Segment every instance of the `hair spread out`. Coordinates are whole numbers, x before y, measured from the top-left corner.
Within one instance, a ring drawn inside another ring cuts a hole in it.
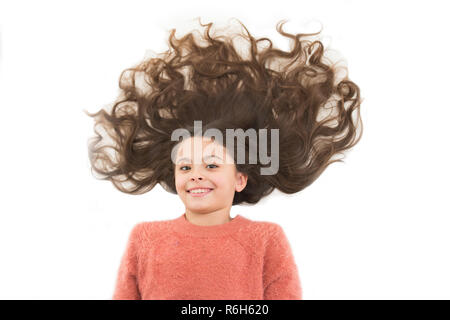
[[[90,164],[101,180],[110,180],[119,191],[131,194],[141,194],[151,190],[158,182],[166,191],[176,194],[174,165],[171,160],[171,150],[180,141],[172,141],[171,136],[174,129],[185,128],[193,135],[194,120],[202,120],[202,129],[216,128],[225,134],[225,129],[268,129],[279,129],[279,169],[275,175],[260,175],[260,168],[265,166],[257,158],[257,163],[236,164],[237,170],[248,175],[247,186],[240,192],[236,192],[233,201],[233,205],[244,203],[253,204],[276,189],[288,194],[299,192],[316,180],[329,164],[343,161],[332,157],[353,147],[362,137],[362,125],[359,108],[361,103],[359,87],[346,77],[338,81],[336,63],[326,63],[323,44],[319,40],[309,41],[305,37],[319,34],[291,34],[283,31],[284,20],[276,25],[277,32],[291,40],[291,49],[287,51],[275,48],[269,38],[254,38],[243,24],[239,22],[245,32],[234,34],[248,44],[248,56],[244,56],[233,42],[235,37],[226,34],[219,36],[211,34],[212,23],[200,24],[204,30],[203,36],[200,32],[191,32],[180,38],[175,37],[175,29],[171,30],[168,41],[170,50],[151,58],[147,58],[135,66],[124,70],[119,79],[120,94],[109,111],[102,109],[95,114],[86,113],[95,119],[94,130],[97,136],[91,137],[88,145]],[[96,128],[104,129],[103,136]],[[267,151],[270,153],[270,136]]]

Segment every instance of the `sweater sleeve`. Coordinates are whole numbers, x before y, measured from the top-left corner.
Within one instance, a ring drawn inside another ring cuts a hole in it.
[[[275,231],[267,243],[264,259],[263,284],[264,292],[264,300],[302,300],[302,290],[297,266],[295,262],[289,242],[281,226],[275,224]]]
[[[134,226],[129,236],[125,251],[121,260],[115,285],[115,289],[113,295],[113,300],[141,300],[137,279],[137,266],[138,258],[139,236],[139,224]]]

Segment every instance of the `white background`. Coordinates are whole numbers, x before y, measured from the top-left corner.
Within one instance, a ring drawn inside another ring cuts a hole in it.
[[[281,225],[289,238],[299,270],[305,299],[450,299],[449,213],[449,89],[450,57],[448,35],[450,24],[444,1],[219,1],[0,1],[0,102],[1,136],[0,299],[111,299],[119,264],[131,228],[138,222],[175,218],[185,212],[181,200],[158,186],[147,194],[136,196],[120,193],[110,182],[97,180],[91,175],[87,153],[87,139],[93,135],[93,120],[83,113],[83,109],[94,112],[112,102],[119,92],[118,79],[121,71],[141,61],[149,51],[159,52],[167,49],[169,30],[177,27],[177,37],[196,24],[195,18],[201,17],[203,22],[213,21],[223,27],[231,17],[239,18],[255,37],[270,36],[279,48],[288,49],[288,41],[275,32],[278,20],[287,19],[286,30],[292,32],[315,32],[323,26],[321,37],[326,47],[337,51],[347,64],[349,78],[359,86],[364,100],[360,110],[365,130],[361,142],[347,154],[343,163],[334,163],[309,187],[300,193],[289,196],[276,192],[256,205],[232,207],[232,217],[238,213],[253,220],[273,221]]]

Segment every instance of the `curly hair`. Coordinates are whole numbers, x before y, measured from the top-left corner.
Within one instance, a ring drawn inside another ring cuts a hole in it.
[[[94,129],[96,136],[91,138],[88,148],[90,164],[101,180],[110,180],[118,190],[131,194],[141,194],[151,190],[158,182],[168,192],[176,194],[174,166],[171,160],[171,150],[180,142],[170,140],[174,129],[185,128],[193,135],[193,120],[202,120],[204,130],[215,127],[225,133],[225,129],[279,129],[279,169],[275,175],[260,175],[260,169],[264,165],[258,160],[256,164],[236,164],[237,170],[248,175],[247,187],[234,195],[233,205],[244,203],[253,204],[276,189],[288,194],[299,192],[316,180],[329,164],[343,161],[332,157],[353,147],[362,137],[362,125],[359,108],[361,103],[359,87],[346,76],[342,80],[337,79],[338,68],[324,57],[324,46],[319,40],[309,41],[305,37],[320,34],[290,34],[283,30],[284,20],[278,22],[276,29],[281,35],[292,40],[290,51],[274,48],[269,38],[254,38],[243,24],[238,20],[246,32],[234,34],[249,43],[249,57],[245,57],[239,51],[240,47],[234,44],[232,35],[210,35],[213,23],[199,24],[206,30],[198,40],[194,31],[179,38],[175,37],[176,29],[171,29],[168,41],[170,46],[168,50],[122,71],[119,80],[120,93],[111,110],[102,109],[95,114],[86,113],[95,119]],[[144,81],[143,86],[138,85],[140,75]],[[102,128],[107,135],[101,135],[97,128]],[[268,47],[260,47],[261,42],[268,42]],[[356,119],[351,116],[355,111]],[[108,136],[113,141],[108,143]]]

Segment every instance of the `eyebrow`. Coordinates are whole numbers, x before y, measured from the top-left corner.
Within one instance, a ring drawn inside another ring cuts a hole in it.
[[[207,160],[205,159],[213,158],[217,158],[221,160],[223,159],[215,155],[210,155],[203,158],[203,161]],[[191,159],[184,157],[179,159],[178,158],[177,164],[183,160],[186,160],[191,161]]]

